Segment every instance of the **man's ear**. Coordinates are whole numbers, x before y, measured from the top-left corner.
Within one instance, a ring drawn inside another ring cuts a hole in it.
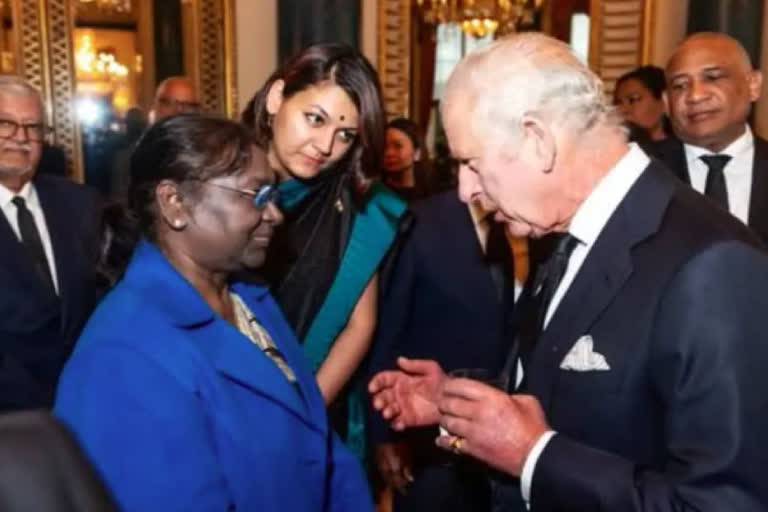
[[[185,228],[188,222],[188,217],[179,186],[176,182],[169,180],[162,180],[156,187],[155,194],[158,205],[159,219],[163,221],[165,225],[174,230],[181,230]]]
[[[281,79],[277,79],[271,85],[267,94],[266,109],[269,115],[275,115],[281,107],[283,100],[283,93],[285,82]]]
[[[520,122],[521,128],[523,135],[523,147],[532,150],[532,154],[526,158],[533,158],[540,169],[544,172],[549,172],[553,169],[556,155],[556,147],[554,135],[548,125],[539,118],[529,114],[524,114]]]
[[[752,70],[748,78],[748,83],[750,96],[750,100],[754,102],[758,100],[761,94],[762,82],[763,77],[761,71],[757,70]]]

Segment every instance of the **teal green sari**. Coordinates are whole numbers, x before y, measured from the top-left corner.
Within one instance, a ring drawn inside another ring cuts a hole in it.
[[[326,296],[311,322],[301,342],[305,353],[315,371],[319,369],[329,352],[335,340],[346,325],[357,302],[395,240],[399,222],[406,209],[406,203],[384,186],[379,184],[374,184],[368,194],[365,203],[354,212],[347,242],[341,258],[341,262]],[[348,419],[346,444],[364,461],[366,451],[364,420],[365,412],[363,391],[351,391],[346,398]],[[298,180],[290,180],[280,184],[280,207],[288,211],[299,203],[311,189]]]

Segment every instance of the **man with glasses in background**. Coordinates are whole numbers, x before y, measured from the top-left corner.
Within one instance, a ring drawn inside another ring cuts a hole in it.
[[[59,372],[97,300],[97,287],[92,277],[98,252],[101,211],[100,199],[96,191],[41,171],[40,164],[43,141],[48,130],[43,119],[43,105],[38,91],[18,76],[0,76],[0,227],[0,362],[0,412],[33,408],[49,407],[52,403]]]

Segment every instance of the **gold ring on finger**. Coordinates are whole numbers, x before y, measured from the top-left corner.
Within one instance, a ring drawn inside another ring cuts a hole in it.
[[[463,441],[462,437],[454,436],[450,442],[450,446],[452,450],[455,454],[461,454],[461,448]]]

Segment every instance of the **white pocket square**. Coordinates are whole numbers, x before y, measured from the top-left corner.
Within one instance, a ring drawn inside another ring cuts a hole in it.
[[[589,335],[585,335],[578,339],[561,363],[560,368],[564,370],[569,370],[582,372],[595,371],[606,371],[610,370],[610,366],[603,355],[593,350],[593,338]]]

